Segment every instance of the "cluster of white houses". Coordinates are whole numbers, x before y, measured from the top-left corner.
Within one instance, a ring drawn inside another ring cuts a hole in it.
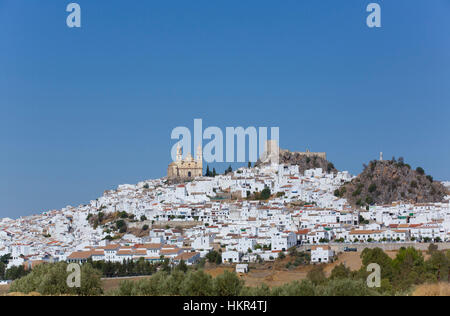
[[[103,196],[87,204],[20,218],[15,220],[5,218],[0,220],[0,255],[11,253],[10,266],[24,264],[28,266],[41,262],[61,261],[82,262],[90,259],[120,262],[127,260],[140,260],[157,261],[167,257],[175,263],[182,260],[192,264],[212,250],[221,250],[223,262],[252,262],[260,260],[273,260],[279,253],[297,245],[306,244],[317,246],[312,251],[314,262],[327,262],[335,255],[327,245],[330,242],[361,242],[450,241],[450,215],[449,198],[443,203],[415,204],[398,202],[391,205],[378,205],[366,210],[352,208],[345,199],[334,196],[334,191],[344,183],[353,179],[349,172],[327,173],[320,169],[311,169],[300,175],[298,166],[272,165],[251,168],[242,168],[228,174],[214,177],[199,177],[191,182],[177,185],[167,184],[164,179],[144,181],[134,185],[120,185],[115,191],[106,191]],[[133,217],[126,220],[128,228],[139,228],[146,224],[149,228],[146,236],[138,237],[130,233],[120,234],[114,230],[114,223],[92,225],[87,218],[112,213],[125,212]],[[267,201],[254,201],[248,197],[269,187],[273,197]],[[179,228],[152,228],[152,224],[167,225]],[[116,242],[107,242],[113,237]],[[360,222],[361,217],[366,225]]]

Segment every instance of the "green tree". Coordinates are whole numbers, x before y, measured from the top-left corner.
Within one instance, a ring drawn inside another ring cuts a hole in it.
[[[416,170],[420,175],[424,175],[425,174],[425,170],[421,167],[417,167]]]
[[[244,286],[244,281],[239,278],[235,273],[229,271],[225,271],[222,275],[217,276],[214,280],[213,285],[214,283],[214,291],[215,295],[220,296],[238,296],[241,292]]]
[[[261,200],[268,200],[270,198],[271,194],[271,190],[266,186],[261,192],[260,197]]]
[[[205,175],[207,177],[211,177],[212,175],[209,168],[209,165],[207,165],[207,167]]]
[[[315,266],[309,271],[307,275],[307,279],[313,283],[313,284],[318,285],[325,283],[327,279],[326,278],[323,266],[322,265],[318,265],[316,266]]]
[[[340,279],[336,279],[330,281],[325,285],[318,288],[318,295],[323,296],[368,296],[377,295],[377,292],[368,288],[363,280]]]
[[[301,282],[295,281],[285,284],[279,287],[273,288],[271,295],[276,296],[316,296],[316,285],[309,280],[302,280]]]
[[[229,166],[225,171],[225,175],[233,172],[233,170],[230,164]]]
[[[366,277],[370,274],[367,271],[367,266],[372,263],[376,263],[376,264],[380,265],[382,278],[386,278],[391,279],[393,274],[392,265],[392,260],[381,248],[377,248],[371,249],[366,247],[362,252],[360,256],[362,260],[362,266],[360,271],[363,276]]]
[[[2,262],[0,260],[0,280],[4,280],[5,278],[6,265]]]
[[[212,250],[206,255],[206,259],[211,263],[220,264],[222,263],[222,257],[220,253],[214,250]]]
[[[335,266],[331,273],[330,278],[331,279],[344,279],[351,278],[352,273],[350,269],[343,264],[342,263],[339,265]]]
[[[67,278],[71,272],[67,272],[67,263],[63,262],[59,263],[51,264],[41,264],[37,266],[27,275],[13,282],[10,288],[10,292],[20,292],[24,293],[37,292],[43,295],[63,295],[67,294],[72,295],[99,295],[103,293],[102,290],[100,277],[101,275],[100,271],[93,269],[90,264],[84,264],[81,268],[81,288],[69,288],[67,284]]]
[[[5,271],[5,279],[10,280],[14,280],[22,278],[22,277],[27,275],[28,273],[29,272],[24,269],[24,266],[20,265],[22,266],[13,266]]]
[[[181,285],[180,294],[183,296],[209,296],[213,295],[213,281],[211,276],[207,274],[202,270],[196,271],[191,271],[187,273]]]

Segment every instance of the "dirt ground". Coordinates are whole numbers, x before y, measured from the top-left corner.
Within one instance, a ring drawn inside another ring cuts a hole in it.
[[[292,260],[288,257],[283,260],[269,263],[250,265],[250,269],[249,273],[241,275],[241,278],[245,281],[245,285],[254,287],[262,285],[263,283],[271,287],[279,286],[289,282],[302,280],[306,278],[308,273],[312,269],[313,265],[301,266],[291,269],[287,269],[286,264]],[[355,253],[343,253],[338,256],[338,260],[333,263],[324,265],[326,275],[329,275],[335,266],[343,263],[352,270],[356,270],[360,268],[362,264],[360,257],[360,253]],[[225,270],[234,271],[234,266],[226,267],[221,266],[219,267],[208,267],[204,270],[209,274],[214,277],[223,273]]]
[[[264,283],[270,287],[276,287],[292,281],[300,281],[306,278],[308,273],[312,269],[313,265],[301,266],[291,269],[286,269],[286,264],[291,261],[288,257],[280,261],[262,264],[251,265],[249,273],[240,276],[245,281],[246,285],[254,287],[262,285]],[[338,254],[338,259],[332,263],[324,265],[324,271],[328,277],[335,266],[343,264],[354,271],[360,269],[362,265],[362,261],[360,257],[361,252],[344,252]],[[234,267],[221,267],[208,267],[204,270],[209,274],[214,277],[223,273],[225,270],[234,271]],[[394,258],[397,254],[398,251],[386,251],[389,257]],[[426,260],[428,256],[424,250],[423,254]]]

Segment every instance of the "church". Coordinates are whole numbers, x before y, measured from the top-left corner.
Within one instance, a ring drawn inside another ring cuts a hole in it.
[[[194,179],[195,177],[199,177],[203,175],[202,159],[202,148],[200,145],[197,149],[197,153],[195,161],[189,152],[183,160],[182,155],[182,148],[178,144],[177,150],[176,161],[169,164],[168,168],[167,177],[172,180],[177,179]]]

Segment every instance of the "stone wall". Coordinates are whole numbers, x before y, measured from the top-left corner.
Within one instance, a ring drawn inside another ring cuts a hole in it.
[[[344,252],[344,247],[352,248],[356,248],[360,252],[367,248],[380,248],[385,251],[389,251],[398,250],[402,247],[414,247],[415,249],[424,251],[428,250],[430,243],[415,243],[411,242],[407,243],[402,243],[363,243],[359,244],[345,243],[329,243],[330,247],[336,252]],[[444,243],[436,243],[439,250],[446,250],[450,249],[450,242]],[[311,248],[312,245],[303,245],[298,247],[298,251],[305,251]]]

